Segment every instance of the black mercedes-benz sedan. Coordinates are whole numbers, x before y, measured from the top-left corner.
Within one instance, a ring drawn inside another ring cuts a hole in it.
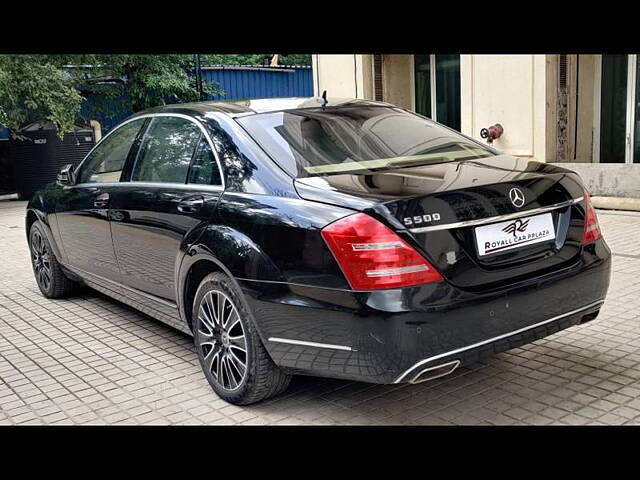
[[[578,175],[563,168],[502,154],[486,145],[417,114],[386,103],[348,99],[273,99],[231,103],[207,102],[165,106],[137,113],[109,132],[77,167],[63,167],[56,182],[37,192],[27,206],[26,229],[35,276],[42,294],[53,299],[66,295],[83,283],[193,336],[203,372],[216,393],[229,402],[248,405],[284,391],[294,373],[380,383],[415,383],[447,375],[458,367],[596,318],[606,295],[610,277],[610,255],[588,195]]]

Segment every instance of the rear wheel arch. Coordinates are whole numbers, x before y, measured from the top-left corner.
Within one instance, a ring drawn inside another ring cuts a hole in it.
[[[189,327],[193,331],[192,307],[198,287],[203,279],[208,275],[215,272],[220,272],[227,273],[220,263],[215,261],[211,258],[201,258],[193,263],[187,268],[186,272],[182,278],[184,278],[181,289],[182,293],[182,304],[184,316]]]
[[[225,274],[235,286],[239,292],[242,292],[242,288],[229,268],[219,259],[212,254],[209,250],[202,247],[192,247],[191,251],[196,252],[194,255],[187,254],[183,260],[179,276],[178,292],[179,294],[179,307],[180,313],[187,324],[189,329],[193,334],[193,320],[192,315],[193,305],[197,291],[204,278],[213,273],[219,272]],[[257,322],[254,322],[261,339],[263,339],[262,330]]]
[[[209,225],[198,238],[197,243],[186,247],[178,268],[176,280],[176,296],[178,302],[180,314],[192,332],[193,330],[192,308],[197,289],[204,278],[209,274],[216,272],[221,272],[228,276],[237,288],[242,291],[241,287],[236,278],[252,277],[251,272],[244,272],[246,260],[238,261],[241,257],[237,254],[240,247],[255,254],[252,260],[253,270],[258,271],[267,276],[266,280],[284,280],[279,270],[271,258],[252,240],[244,234],[230,227],[219,225]],[[260,325],[256,325],[259,333],[261,333]]]
[[[29,238],[30,230],[33,225],[38,219],[38,217],[34,210],[28,210],[27,213],[25,221],[26,231],[27,238]]]

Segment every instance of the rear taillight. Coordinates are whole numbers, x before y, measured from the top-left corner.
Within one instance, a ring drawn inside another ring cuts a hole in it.
[[[352,288],[356,290],[370,290],[403,287],[442,280],[441,275],[416,251],[396,234],[382,223],[363,213],[358,213],[343,218],[325,227],[321,232],[328,246],[334,255]]]
[[[589,194],[585,190],[584,194],[585,208],[586,213],[585,218],[583,239],[581,245],[585,245],[596,241],[602,236],[596,213],[591,202]]]

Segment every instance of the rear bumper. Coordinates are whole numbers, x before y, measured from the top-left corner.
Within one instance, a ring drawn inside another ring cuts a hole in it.
[[[567,268],[514,285],[491,291],[478,293],[459,290],[445,282],[402,289],[371,292],[357,292],[324,289],[297,285],[239,280],[254,315],[263,341],[274,362],[289,372],[379,383],[409,382],[422,371],[445,363],[462,365],[475,362],[493,354],[528,343],[579,323],[598,311],[607,293],[610,275],[610,252],[603,240],[584,248],[579,261]]]
[[[411,382],[423,378],[419,376],[424,372],[431,371],[443,365],[451,365],[452,367],[449,373],[459,366],[475,362],[501,352],[524,345],[580,323],[585,319],[598,312],[603,303],[601,300],[563,314],[555,316],[531,325],[468,345],[459,348],[451,351],[447,351],[419,361],[400,374],[393,383]]]

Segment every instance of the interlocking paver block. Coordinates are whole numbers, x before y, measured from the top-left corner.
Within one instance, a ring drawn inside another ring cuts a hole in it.
[[[25,202],[0,202],[0,257],[7,274],[0,276],[0,425],[11,424],[265,424],[409,424],[432,425],[467,424],[509,425],[514,424],[640,424],[640,313],[640,213],[599,211],[599,221],[613,254],[610,294],[597,321],[568,329],[531,344],[497,355],[486,361],[459,369],[452,376],[419,385],[377,385],[297,376],[286,394],[258,405],[242,407],[228,405],[211,391],[200,371],[190,337],[98,293],[87,289],[66,300],[49,300],[41,296],[33,279],[24,231]]]

